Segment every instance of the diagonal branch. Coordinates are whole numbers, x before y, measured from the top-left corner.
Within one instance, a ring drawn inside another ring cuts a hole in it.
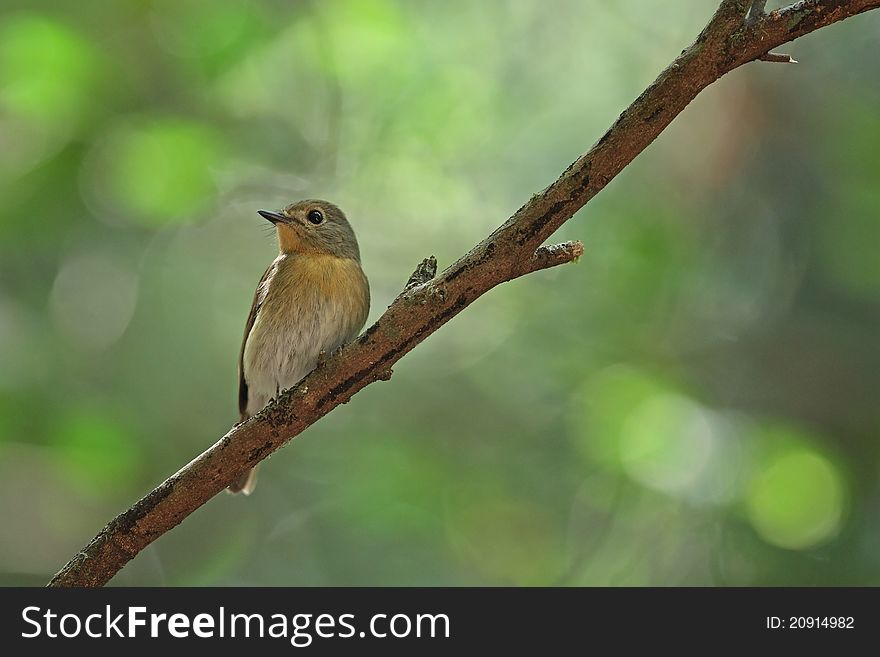
[[[781,63],[790,63],[794,64],[798,63],[797,60],[793,59],[791,55],[782,53],[775,53],[769,52],[759,57],[760,61],[772,62]]]
[[[707,26],[687,49],[627,108],[595,145],[477,246],[438,275],[431,258],[422,263],[400,295],[374,325],[338,355],[333,357],[253,418],[232,428],[224,437],[111,522],[55,575],[50,586],[102,586],[147,545],[175,526],[240,475],[369,384],[390,378],[394,363],[484,293],[499,284],[538,270],[575,260],[584,251],[579,242],[541,248],[543,242],[600,191],[663,131],[698,93],[725,74],[745,63],[763,58],[775,47],[848,17],[880,7],[880,0],[805,0],[765,15],[763,1],[723,0]]]

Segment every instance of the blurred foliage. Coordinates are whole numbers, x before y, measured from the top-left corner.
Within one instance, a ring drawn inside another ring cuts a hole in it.
[[[587,251],[578,264],[540,273],[492,291],[399,363],[393,382],[371,387],[321,421],[267,464],[253,498],[219,496],[140,555],[113,582],[117,584],[483,584],[644,585],[880,584],[880,258],[880,69],[875,65],[880,16],[874,11],[792,45],[799,67],[752,64],[715,84],[557,237],[584,239]],[[41,584],[110,518],[217,439],[237,419],[235,358],[254,286],[276,246],[255,210],[309,196],[338,201],[354,223],[373,287],[373,320],[397,294],[416,262],[433,252],[445,266],[489,232],[589,146],[698,31],[715,5],[677,0],[654,12],[642,0],[542,3],[403,0],[31,2],[8,0],[0,13],[0,497],[0,582]]]

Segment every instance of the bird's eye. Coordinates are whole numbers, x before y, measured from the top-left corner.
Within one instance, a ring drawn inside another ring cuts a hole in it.
[[[307,216],[307,218],[312,224],[317,225],[324,221],[324,217],[323,213],[319,210],[315,209],[310,211]]]

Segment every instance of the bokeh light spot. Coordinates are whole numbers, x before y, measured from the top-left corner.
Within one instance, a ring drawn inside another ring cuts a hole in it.
[[[134,313],[138,294],[138,277],[122,260],[103,253],[89,253],[73,257],[63,264],[55,280],[50,297],[49,311],[57,329],[69,342],[87,351],[101,351],[112,345],[122,336]]]
[[[199,123],[173,118],[163,118],[130,124],[122,127],[111,137],[100,174],[109,178],[109,199],[115,210],[125,215],[127,220],[151,226],[157,226],[192,218],[193,214],[207,207],[216,198],[216,187],[214,175],[223,151],[221,139],[215,132]],[[96,180],[91,184],[98,189],[104,184],[104,180]]]
[[[325,17],[323,23],[330,32],[328,41],[335,51],[334,65],[339,76],[352,83],[373,81],[378,77],[387,77],[410,65],[411,57],[407,57],[410,31],[407,27],[405,18],[396,4],[385,0],[341,0],[337,2],[321,4]]]
[[[245,34],[247,28],[252,21],[253,7],[245,0],[235,0],[231,2],[217,0],[181,3],[170,0],[155,3],[151,15],[153,31],[162,47],[175,55],[183,57],[201,57],[221,51],[233,44]]]
[[[629,476],[647,487],[670,493],[682,491],[699,479],[709,462],[714,440],[713,428],[710,416],[691,400],[678,395],[665,394],[650,398],[637,407],[623,426],[620,441],[620,453],[622,466]]]
[[[572,436],[586,460],[617,468],[619,464],[621,434],[628,419],[636,408],[651,398],[671,391],[671,387],[640,370],[624,365],[615,365],[600,372],[593,377],[575,394],[571,411]]]
[[[91,44],[70,27],[41,15],[22,15],[6,21],[0,32],[0,77],[3,81],[0,91],[0,103],[12,113],[36,122],[58,126],[64,126],[77,121],[85,115],[95,100],[95,86],[101,75],[100,58]]]
[[[845,492],[843,480],[836,467],[826,458],[811,450],[801,448],[778,455],[765,465],[754,481],[747,498],[748,516],[754,528],[763,539],[776,546],[791,549],[806,549],[832,538],[840,528],[843,512]]]

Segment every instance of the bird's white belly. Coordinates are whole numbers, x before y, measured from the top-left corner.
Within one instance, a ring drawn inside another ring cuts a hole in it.
[[[350,339],[350,322],[346,321],[345,308],[331,300],[315,295],[306,306],[311,306],[311,312],[301,309],[291,312],[275,312],[273,299],[268,298],[258,313],[246,343],[243,361],[244,374],[248,387],[247,414],[252,415],[258,412],[280,392],[294,385],[315,368],[321,351],[330,353]]]

